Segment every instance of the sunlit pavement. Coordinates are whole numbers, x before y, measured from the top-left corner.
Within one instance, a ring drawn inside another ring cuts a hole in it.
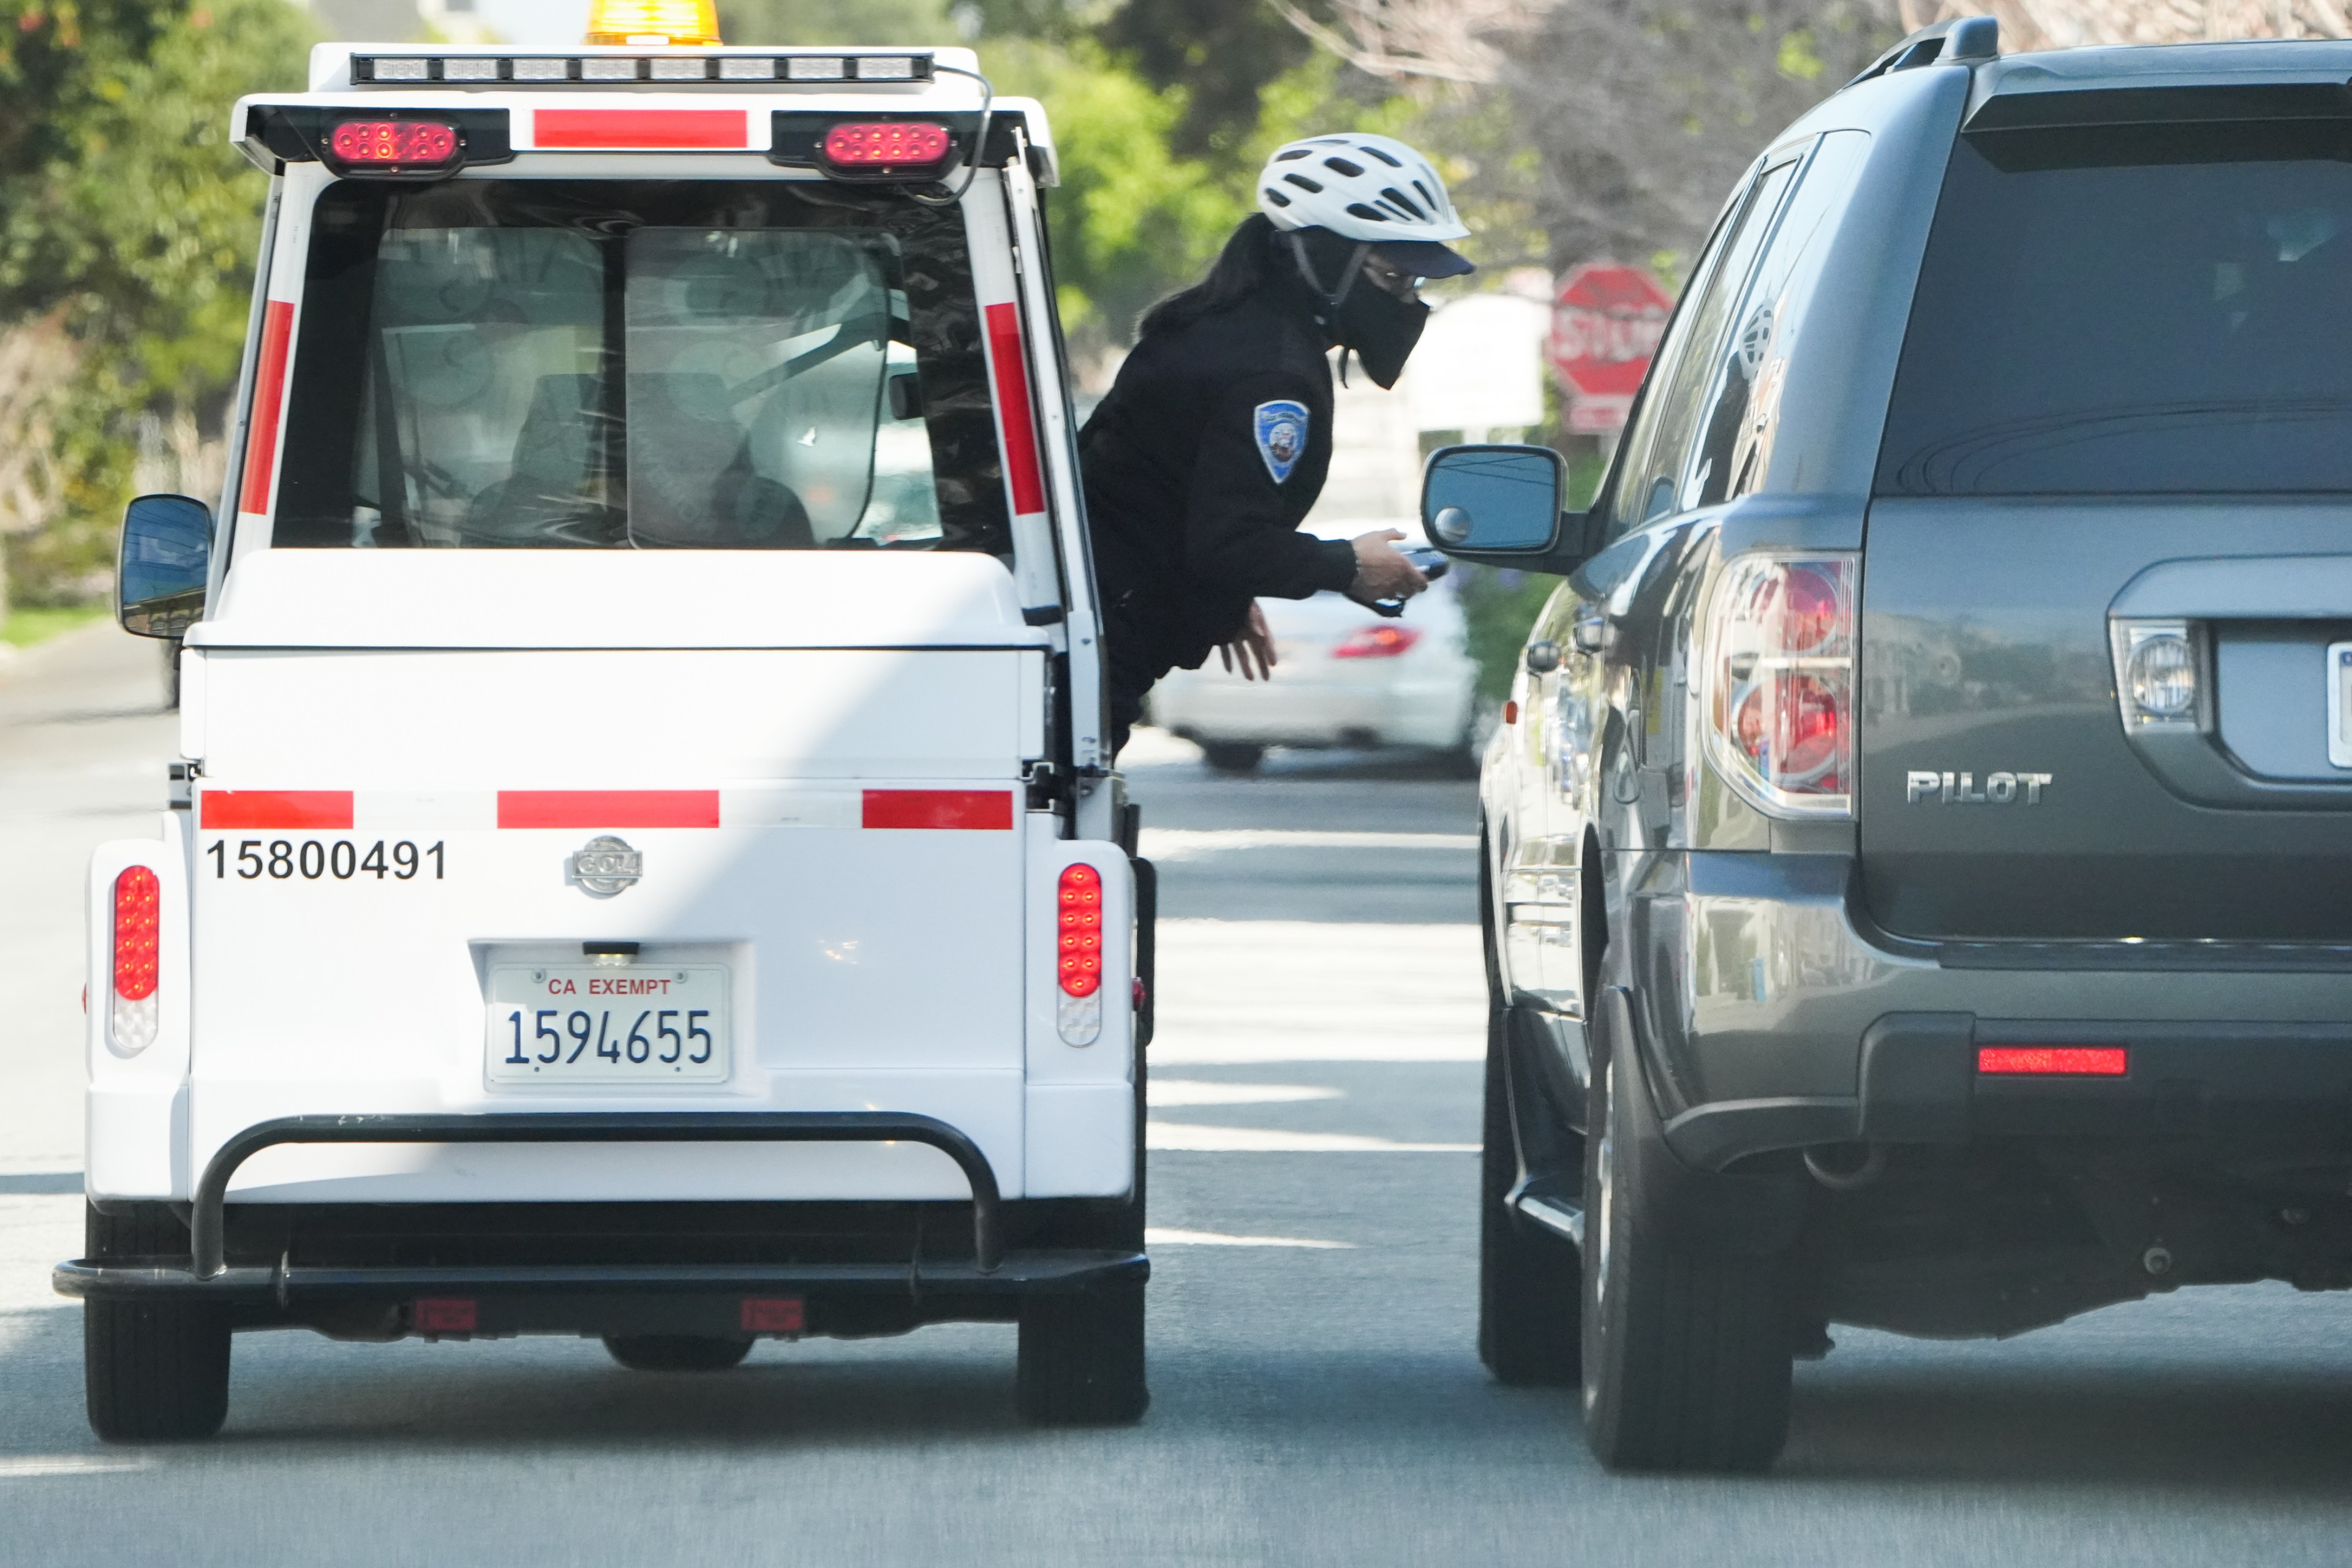
[[[48,1563],[2321,1563],[2352,1557],[2352,1301],[2270,1287],[2182,1293],[2005,1343],[1933,1344],[1844,1331],[1828,1361],[1799,1368],[1795,1436],[1773,1476],[1737,1481],[1605,1477],[1583,1453],[1572,1394],[1497,1389],[1473,1355],[1479,1016],[1471,785],[1407,760],[1276,752],[1255,780],[1212,777],[1181,743],[1147,732],[1128,760],[1164,878],[1160,1037],[1152,1055],[1152,1412],[1136,1429],[1038,1434],[1014,1423],[1009,1328],[941,1327],[894,1341],[763,1344],[733,1373],[666,1376],[622,1372],[590,1341],[343,1346],[299,1333],[240,1336],[229,1427],[205,1446],[102,1449],[81,1419],[78,1312],[47,1293],[48,1264],[79,1249],[80,870],[90,843],[146,829],[173,745],[153,648],[98,628],[0,670],[0,1562]]]

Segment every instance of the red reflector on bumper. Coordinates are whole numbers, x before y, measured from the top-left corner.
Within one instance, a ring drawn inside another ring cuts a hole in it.
[[[207,791],[201,795],[200,826],[206,829],[350,830],[353,824],[353,795],[348,791]]]
[[[743,1331],[753,1333],[798,1333],[803,1331],[805,1320],[803,1300],[797,1298],[744,1299],[740,1305],[740,1325]]]
[[[497,825],[503,829],[533,828],[580,829],[608,828],[714,828],[719,826],[719,794],[717,790],[646,791],[499,791]]]
[[[868,789],[863,792],[862,826],[867,829],[945,829],[1010,830],[1013,826],[1013,796],[1008,791],[898,790]]]
[[[478,1319],[478,1302],[471,1299],[418,1299],[414,1302],[412,1321],[415,1331],[422,1332],[470,1332],[476,1330]]]
[[[2121,1047],[2073,1047],[2016,1046],[1980,1047],[1977,1056],[1979,1074],[2118,1077],[2127,1072],[2127,1048]]]

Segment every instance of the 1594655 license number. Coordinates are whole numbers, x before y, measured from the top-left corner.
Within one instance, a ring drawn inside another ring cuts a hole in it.
[[[247,839],[237,841],[233,855],[229,840],[223,837],[204,851],[214,858],[216,880],[234,876],[243,879],[349,880],[372,875],[375,879],[413,880],[429,870],[432,881],[446,879],[445,841],[422,846],[412,840],[376,840],[373,844],[351,839]]]

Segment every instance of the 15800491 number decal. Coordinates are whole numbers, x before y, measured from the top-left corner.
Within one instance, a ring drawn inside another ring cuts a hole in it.
[[[429,867],[431,880],[445,879],[445,842],[422,847],[410,840],[377,841],[367,847],[350,839],[320,840],[247,839],[237,842],[233,857],[228,839],[219,839],[205,850],[214,858],[216,879],[225,879],[233,873],[241,879],[351,879],[365,876],[405,881],[416,879]]]

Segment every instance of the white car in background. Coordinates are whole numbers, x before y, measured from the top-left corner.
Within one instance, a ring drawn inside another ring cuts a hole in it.
[[[1211,768],[1228,773],[1251,772],[1268,746],[1409,748],[1454,755],[1473,773],[1476,765],[1475,666],[1467,649],[1465,618],[1450,584],[1444,583],[1408,602],[1402,616],[1387,619],[1336,593],[1323,592],[1303,601],[1260,600],[1276,643],[1277,662],[1270,680],[1246,681],[1213,654],[1199,670],[1173,670],[1153,689],[1150,721],[1200,745]]]

